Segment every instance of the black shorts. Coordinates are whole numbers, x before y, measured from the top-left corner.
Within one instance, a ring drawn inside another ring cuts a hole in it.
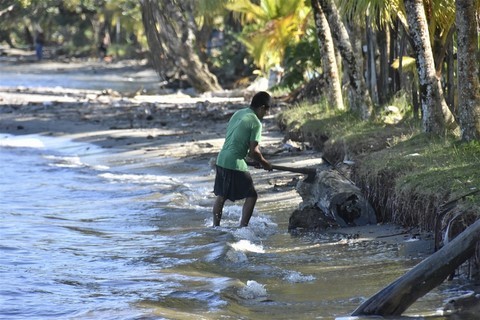
[[[252,178],[249,172],[245,171],[240,171],[236,170],[228,169],[218,166],[216,166],[216,174],[214,188],[214,195],[221,196],[232,201],[243,199],[250,197],[256,197],[257,193],[254,187]]]

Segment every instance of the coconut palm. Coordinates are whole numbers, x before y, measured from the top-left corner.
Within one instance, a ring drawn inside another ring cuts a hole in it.
[[[323,70],[328,87],[328,91],[327,96],[330,104],[341,110],[345,109],[343,101],[337,64],[331,30],[328,22],[322,7],[320,4],[319,0],[311,0],[314,18],[317,31],[317,37],[321,55],[322,57],[322,64]]]
[[[459,104],[458,115],[463,140],[467,141],[480,139],[480,87],[478,77],[479,68],[477,59],[478,53],[478,36],[476,15],[477,9],[475,0],[456,0],[456,17],[458,49],[457,48],[458,70]]]
[[[438,134],[445,134],[445,124],[450,127],[455,124],[455,120],[445,101],[439,78],[437,77],[426,17],[423,0],[404,0],[405,10],[416,57],[416,61],[420,85],[420,98],[422,109],[422,115],[423,131]]]
[[[318,2],[326,15],[333,39],[346,67],[344,70],[349,84],[349,91],[348,93],[350,110],[359,115],[364,119],[368,119],[372,112],[372,102],[366,86],[361,65],[358,61],[356,56],[352,47],[352,43],[346,28],[341,18],[335,3],[333,0],[319,0]]]
[[[450,127],[454,126],[454,118],[445,101],[440,83],[438,70],[442,70],[440,66],[436,67],[432,47],[433,39],[442,39],[434,43],[438,44],[443,42],[443,48],[435,50],[439,56],[443,56],[448,33],[452,25],[452,0],[393,0],[389,1],[383,0],[372,0],[355,2],[354,6],[349,0],[339,0],[341,8],[347,14],[355,17],[364,16],[366,11],[373,20],[375,25],[391,25],[396,18],[400,20],[410,35],[415,52],[420,86],[420,96],[423,118],[423,128],[425,132],[444,133],[445,123]],[[425,12],[428,12],[429,21]]]

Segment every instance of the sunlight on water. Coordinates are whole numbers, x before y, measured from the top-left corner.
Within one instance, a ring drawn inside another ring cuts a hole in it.
[[[164,176],[137,174],[123,174],[106,173],[98,175],[110,181],[119,182],[131,183],[146,184],[160,184],[168,186],[179,186],[182,182],[170,177]]]
[[[154,71],[145,72],[139,77],[131,78],[132,70],[122,73],[113,74],[107,71],[103,72],[100,71],[94,74],[86,74],[71,72],[61,73],[57,73],[44,70],[40,73],[32,73],[31,70],[27,78],[24,73],[11,72],[8,70],[0,73],[0,82],[2,86],[11,87],[27,87],[31,88],[46,87],[60,89],[64,87],[79,89],[100,90],[107,88],[122,92],[130,92],[137,91],[141,89],[146,91],[155,92],[159,90],[158,77]]]
[[[12,136],[8,135],[4,135],[3,139],[1,140],[0,141],[0,147],[15,147],[36,148],[44,148],[45,146],[41,139],[29,138],[19,138]]]

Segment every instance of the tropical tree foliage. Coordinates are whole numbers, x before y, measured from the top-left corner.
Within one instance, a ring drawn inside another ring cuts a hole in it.
[[[65,53],[72,55],[85,54],[95,54],[103,31],[108,31],[111,35],[113,44],[131,48],[130,54],[140,51],[145,44],[138,3],[134,0],[27,0],[17,1],[5,0],[0,2],[0,11],[4,8],[11,7],[10,11],[3,16],[0,26],[0,41],[4,41],[14,47],[32,46],[36,31],[42,30],[45,34],[47,42],[50,46],[59,48]]]
[[[331,96],[332,103],[340,108],[342,99],[348,102],[349,110],[360,114],[366,119],[370,113],[370,100],[378,107],[400,90],[411,92],[411,101],[415,108],[418,94],[424,131],[442,134],[458,121],[464,140],[478,139],[480,127],[478,68],[478,14],[479,2],[475,0],[321,0],[307,1],[285,0],[217,0],[179,1],[142,0],[0,0],[0,41],[14,47],[27,47],[32,45],[36,30],[45,30],[47,43],[71,55],[93,55],[104,31],[110,33],[113,44],[140,50],[149,43],[152,59],[156,66],[185,77],[190,84],[201,90],[219,89],[216,75],[241,78],[256,68],[266,75],[271,67],[278,65],[286,68],[284,78],[290,90],[318,74],[323,74],[335,86],[323,91]],[[214,29],[221,30],[226,37],[220,55],[209,55],[206,46]],[[414,72],[406,65],[412,61],[417,65]],[[145,11],[145,3],[151,3],[150,10]],[[319,13],[323,16],[319,27]]]
[[[445,124],[452,124],[454,121],[453,116],[447,106],[445,101],[440,83],[440,79],[436,76],[434,60],[430,40],[425,12],[423,4],[423,0],[404,0],[407,18],[410,27],[409,29],[415,51],[420,84],[420,93],[423,115],[423,124],[425,132],[431,132],[437,134],[445,134]]]
[[[411,54],[416,59],[418,76],[412,79],[419,79],[419,87],[414,89],[413,93],[419,92],[422,110],[422,117],[425,132],[443,133],[445,125],[452,127],[455,120],[445,101],[441,84],[442,70],[448,42],[452,39],[452,28],[455,18],[455,4],[453,0],[430,0],[422,1],[400,0],[388,1],[380,0],[360,1],[355,3],[345,0],[339,0],[340,6],[345,14],[354,18],[362,17],[365,11],[373,22],[371,27],[379,29],[394,28],[396,20],[400,21],[403,28],[407,31],[412,49]],[[397,59],[401,61],[405,50],[401,50]]]
[[[270,68],[283,64],[286,48],[293,44],[297,44],[304,35],[308,26],[310,8],[306,5],[304,1],[288,0],[260,0],[258,5],[248,0],[240,0],[227,3],[226,8],[236,13],[244,26],[239,38],[246,47],[259,69],[267,74]]]
[[[186,75],[191,85],[198,90],[202,92],[207,91],[213,91],[221,89],[216,76],[210,72],[209,68],[199,50],[201,45],[198,39],[201,32],[199,27],[195,20],[193,1],[185,1],[179,2],[172,0],[154,1],[156,0],[144,0],[141,2],[143,19],[149,44],[152,49],[151,53],[153,57],[154,65],[159,75],[165,78],[167,73],[171,71],[171,67],[177,67],[180,71]]]

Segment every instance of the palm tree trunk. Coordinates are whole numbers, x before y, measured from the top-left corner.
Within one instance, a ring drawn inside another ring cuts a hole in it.
[[[337,66],[333,41],[330,28],[323,10],[320,4],[319,0],[311,0],[317,33],[317,37],[320,51],[323,58],[323,71],[329,88],[328,97],[330,103],[337,108],[341,110],[345,110],[341,90],[340,79]]]
[[[197,50],[196,38],[197,28],[194,20],[190,1],[179,2],[171,0],[141,0],[142,12],[142,17],[145,28],[154,66],[161,77],[165,79],[169,66],[174,66],[182,71],[186,76],[189,83],[197,90],[201,92],[221,90],[215,75],[210,72],[206,63],[201,59]]]
[[[390,36],[390,29],[387,27],[380,27],[377,33],[377,40],[379,51],[379,77],[378,81],[379,101],[380,104],[384,104],[387,102],[390,95],[388,83],[390,65],[389,67],[389,62]]]
[[[457,39],[458,49],[457,48],[458,69],[458,86],[459,98],[458,115],[462,136],[462,140],[467,141],[476,140],[480,140],[480,89],[478,75],[479,70],[477,58],[478,52],[477,46],[478,36],[476,14],[476,0],[456,0],[456,11]]]
[[[399,58],[404,54],[401,52],[402,46],[402,42],[404,37],[402,31],[404,30],[399,27],[400,23],[397,18],[397,20],[390,30],[391,35],[390,48],[390,54],[389,61],[394,61],[395,59]],[[389,71],[388,75],[391,80],[389,83],[389,93],[394,94],[401,89],[401,80],[400,73],[401,69],[401,64],[399,64],[399,70],[395,70],[394,68],[389,67]]]
[[[379,104],[379,99],[377,83],[376,60],[376,38],[371,23],[371,19],[367,15],[365,23],[366,30],[367,60],[367,66],[366,70],[367,76],[367,84],[369,88],[371,98],[374,104]]]
[[[404,0],[407,19],[409,27],[409,31],[413,44],[416,56],[416,60],[420,86],[420,97],[423,114],[422,115],[423,130],[428,133],[439,134],[444,134],[446,127],[453,127],[455,123],[453,116],[448,107],[445,101],[439,79],[436,74],[436,72],[427,23],[424,7],[423,0]]]
[[[350,110],[360,115],[363,119],[367,119],[371,116],[372,110],[372,102],[367,90],[361,66],[358,62],[351,43],[349,35],[336,6],[334,1],[330,0],[319,0],[320,5],[327,19],[336,46],[341,55],[346,68],[344,69],[347,74],[349,82],[349,102]]]
[[[445,98],[450,110],[455,114],[458,114],[456,105],[455,100],[455,93],[456,89],[455,82],[456,79],[455,74],[455,63],[454,50],[453,35],[449,39],[446,44],[447,48],[446,53],[446,85],[445,83],[446,93]]]

